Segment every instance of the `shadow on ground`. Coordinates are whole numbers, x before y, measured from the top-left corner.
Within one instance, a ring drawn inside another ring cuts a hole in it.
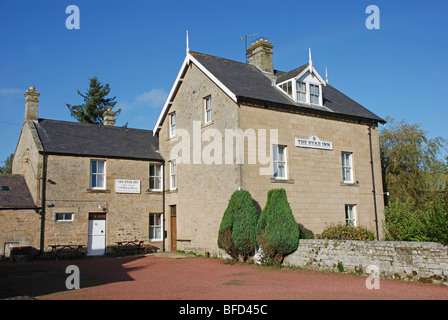
[[[66,280],[72,273],[66,273],[67,266],[76,265],[80,271],[80,287],[84,288],[102,285],[115,282],[131,281],[135,280],[129,276],[129,273],[137,268],[126,267],[126,264],[142,258],[144,256],[128,256],[126,257],[97,257],[72,259],[23,262],[16,262],[4,261],[0,262],[0,299],[25,299],[59,292],[68,290],[66,286]]]

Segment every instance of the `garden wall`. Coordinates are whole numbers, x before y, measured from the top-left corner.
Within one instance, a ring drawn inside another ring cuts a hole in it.
[[[429,242],[409,242],[373,241],[329,240],[325,239],[319,240],[306,240],[302,239],[299,244],[298,250],[285,258],[283,264],[322,271],[331,271],[353,273],[367,276],[366,270],[369,265],[374,265],[379,268],[380,278],[440,284],[448,285],[448,247],[441,244]]]

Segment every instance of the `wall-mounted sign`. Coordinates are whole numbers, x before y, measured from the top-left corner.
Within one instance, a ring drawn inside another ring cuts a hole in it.
[[[140,180],[132,180],[120,179],[116,179],[115,182],[115,192],[118,193],[140,193]]]
[[[332,142],[320,140],[317,136],[311,136],[310,138],[306,139],[299,138],[295,138],[295,143],[297,147],[310,148],[322,149],[327,150],[332,150]]]

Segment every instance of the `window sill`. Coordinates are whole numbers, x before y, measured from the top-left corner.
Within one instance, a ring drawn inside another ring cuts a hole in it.
[[[214,124],[214,123],[213,119],[212,121],[205,123],[201,125],[201,129],[212,125]]]
[[[176,140],[178,138],[177,133],[176,135],[168,137],[166,140],[167,141]]]
[[[146,192],[146,194],[162,194],[163,192],[163,190],[154,190],[148,189],[144,192]]]
[[[358,187],[359,187],[359,181],[355,181],[357,182],[341,182],[340,185],[341,186]]]
[[[169,189],[171,190],[167,190],[166,193],[168,194],[173,193],[177,193],[178,191],[178,189]]]
[[[271,178],[271,183],[279,183],[294,184],[294,180],[292,179],[285,179]]]
[[[90,193],[111,193],[111,190],[109,189],[92,189],[90,188],[85,190],[87,191],[85,192]]]

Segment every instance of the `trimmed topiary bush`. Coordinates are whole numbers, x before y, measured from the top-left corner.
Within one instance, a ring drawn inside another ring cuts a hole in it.
[[[297,250],[300,234],[297,222],[294,217],[290,206],[287,199],[286,191],[283,189],[271,189],[268,193],[266,206],[261,213],[257,226],[257,238],[258,246],[261,248],[262,262],[266,264],[281,264],[285,256]]]
[[[256,243],[256,230],[258,215],[255,205],[249,192],[245,190],[238,190],[233,193],[222,219],[218,235],[218,247],[226,251],[233,259],[245,260],[254,254]]]

